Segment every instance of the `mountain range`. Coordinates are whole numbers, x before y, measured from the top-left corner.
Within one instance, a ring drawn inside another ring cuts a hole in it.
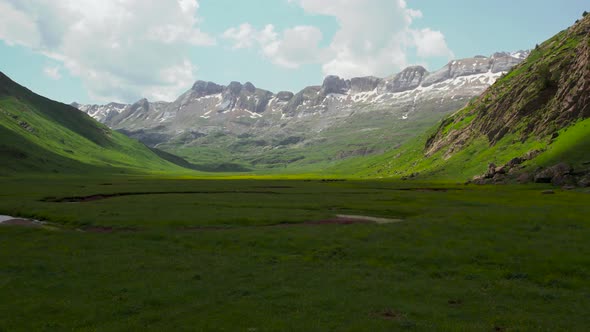
[[[224,167],[228,169],[242,169],[303,166],[338,161],[353,156],[381,153],[401,144],[451,112],[455,111],[480,94],[504,74],[527,57],[528,50],[511,53],[496,53],[489,57],[480,56],[452,61],[438,71],[430,73],[422,66],[408,67],[399,73],[386,78],[360,77],[347,80],[334,76],[327,76],[322,85],[307,87],[297,93],[284,91],[276,93],[257,88],[251,83],[232,82],[226,86],[210,82],[198,81],[174,102],[153,102],[143,99],[133,104],[73,105],[104,124],[146,144],[181,156],[202,167]]]

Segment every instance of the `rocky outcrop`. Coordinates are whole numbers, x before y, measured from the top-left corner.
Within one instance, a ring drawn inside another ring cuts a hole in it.
[[[379,78],[372,76],[368,76],[366,77],[362,77],[352,78],[350,81],[350,86],[351,92],[356,93],[363,92],[367,92],[375,90],[383,80]]]
[[[327,76],[324,80],[320,93],[324,96],[331,94],[346,94],[350,87],[350,81],[347,81],[337,76]]]
[[[520,63],[528,56],[528,52],[520,51],[517,58],[513,53],[496,53],[490,57],[477,56],[477,57],[452,61],[440,70],[433,73],[425,78],[423,85],[428,86],[447,80],[465,76],[487,73],[487,72],[494,73],[507,72],[514,66]]]
[[[111,103],[104,105],[81,105],[76,103],[72,103],[71,106],[75,107],[86,113],[100,122],[107,124],[107,125],[112,122],[113,118],[128,109],[130,105],[123,104],[117,103]]]
[[[316,106],[318,102],[321,92],[323,88],[318,86],[312,86],[304,89],[300,92],[294,95],[287,105],[283,109],[283,114],[290,116],[294,116],[297,112],[298,108],[304,104],[304,102],[307,102],[309,106]]]
[[[420,66],[413,66],[405,69],[400,73],[394,76],[393,79],[384,81],[380,86],[379,90],[393,93],[406,91],[414,89],[421,85],[425,77],[427,77],[429,73],[424,67]]]
[[[276,97],[279,101],[286,102],[290,101],[294,96],[295,95],[291,92],[287,91],[282,91],[278,93],[277,93]]]
[[[534,172],[526,171],[526,167],[522,165],[529,160],[525,157],[521,157],[513,159],[504,165],[499,167],[494,164],[490,164],[485,174],[473,178],[469,183],[472,183],[481,185],[490,184],[525,183],[539,183],[552,184],[556,186],[561,186],[576,187],[574,186],[586,187],[590,186],[590,170],[581,170],[577,171],[569,164],[562,162],[546,168],[537,168]]]
[[[194,92],[194,97],[198,97],[196,98],[217,94],[222,93],[223,89],[223,86],[213,83],[214,82],[196,81],[191,90]]]

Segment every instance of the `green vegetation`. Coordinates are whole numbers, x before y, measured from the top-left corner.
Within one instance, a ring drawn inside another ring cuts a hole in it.
[[[183,173],[184,169],[160,158],[142,144],[108,128],[98,123],[86,115],[69,106],[55,102],[37,95],[11,81],[0,73],[0,174],[76,173],[80,174],[95,173],[126,173],[171,172]]]
[[[397,148],[428,128],[440,118],[441,114],[425,112],[422,117],[414,119],[408,123],[400,121],[398,117],[387,117],[388,110],[375,110],[361,114],[355,115],[354,121],[347,121],[322,132],[320,137],[304,144],[299,136],[290,136],[278,138],[270,143],[262,140],[245,137],[239,138],[227,135],[221,134],[213,139],[206,137],[200,139],[193,145],[176,145],[161,144],[160,148],[180,156],[198,166],[200,170],[216,170],[222,164],[235,165],[228,171],[242,171],[249,170],[256,173],[272,174],[293,173],[304,173],[310,171],[317,171],[346,161],[351,158],[375,155]],[[278,148],[269,149],[271,145]]]
[[[0,227],[0,310],[3,314],[0,330],[15,331],[93,330],[108,331],[133,330],[229,330],[286,331],[497,330],[584,330],[590,323],[583,310],[590,305],[588,278],[590,274],[590,228],[583,217],[590,213],[586,193],[559,191],[554,195],[542,195],[543,186],[517,186],[487,187],[438,185],[448,191],[420,190],[432,185],[391,182],[252,181],[128,178],[60,178],[48,179],[0,179],[0,213],[45,217],[58,224],[43,230],[6,226]],[[267,226],[286,222],[293,223],[330,218],[336,214],[354,214],[404,219],[402,223],[383,225],[372,224]],[[200,191],[205,193],[129,196],[78,203],[41,202],[45,198],[128,192],[168,192]]]

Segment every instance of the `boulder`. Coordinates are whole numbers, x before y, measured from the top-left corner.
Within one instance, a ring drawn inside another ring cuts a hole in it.
[[[490,163],[488,167],[488,171],[485,173],[484,178],[490,179],[493,178],[496,173],[496,166],[494,163]]]
[[[517,182],[521,183],[522,184],[528,183],[532,181],[534,179],[532,175],[528,173],[523,173],[517,178]]]
[[[552,180],[554,175],[551,169],[546,169],[538,173],[534,176],[534,182],[537,183],[551,183]]]
[[[494,184],[502,184],[506,183],[507,179],[506,175],[504,174],[497,173],[493,176],[492,180]]]
[[[556,175],[570,175],[572,174],[574,170],[572,166],[566,163],[560,163],[555,165],[550,168],[554,173]]]
[[[542,170],[536,174],[534,179],[536,183],[553,183],[557,185],[561,185],[567,183],[567,181],[572,181],[572,176],[573,168],[569,165],[565,163],[559,163],[549,168]]]
[[[506,165],[507,166],[510,168],[520,165],[526,160],[522,158],[513,158],[513,159],[509,161]]]
[[[494,171],[497,174],[503,174],[501,175],[507,174],[508,168],[510,167],[504,166],[499,166],[501,167],[496,167]]]
[[[566,175],[560,174],[556,174],[553,178],[551,182],[553,185],[558,186],[562,186],[571,185],[576,183],[576,179],[573,175],[567,174]]]
[[[586,188],[586,187],[590,187],[590,174],[588,174],[581,178],[578,182],[578,186]]]

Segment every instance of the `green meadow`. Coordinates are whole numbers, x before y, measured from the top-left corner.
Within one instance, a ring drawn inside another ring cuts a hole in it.
[[[50,222],[42,227],[0,226],[0,331],[397,331],[473,331],[584,331],[590,324],[584,309],[590,307],[590,234],[588,192],[558,190],[545,186],[479,186],[418,182],[239,179],[160,178],[141,176],[57,176],[0,178],[0,214],[44,220]],[[336,215],[355,215],[396,219],[396,223],[332,223]]]

